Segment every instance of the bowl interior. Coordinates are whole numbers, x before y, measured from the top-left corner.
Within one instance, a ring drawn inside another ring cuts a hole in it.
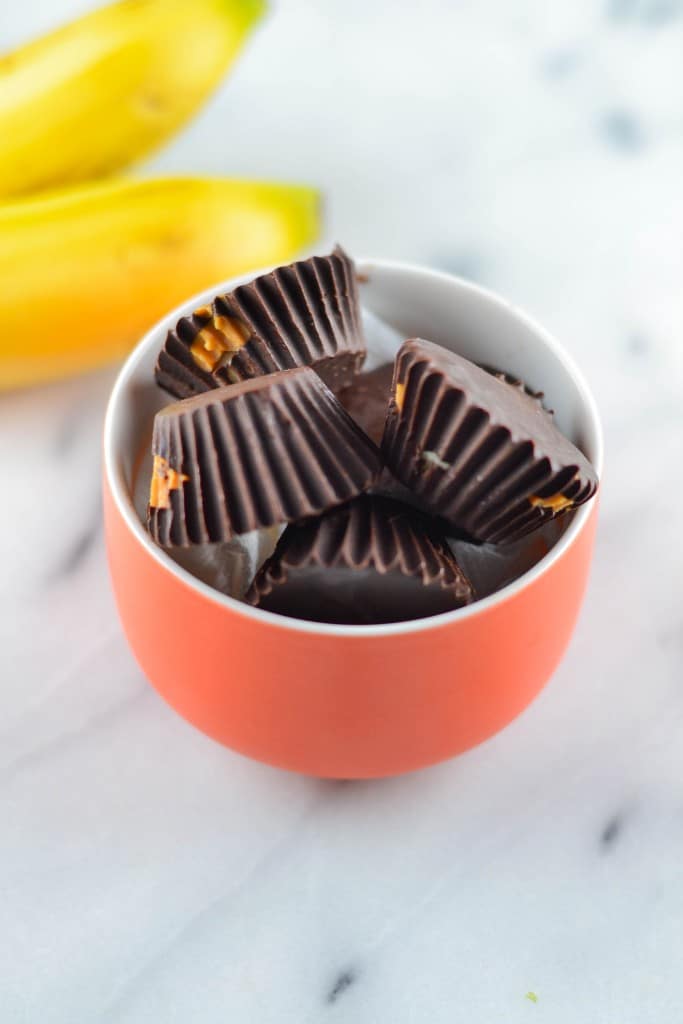
[[[380,318],[404,337],[421,336],[438,343],[474,361],[489,364],[521,378],[534,389],[543,392],[561,430],[580,447],[601,473],[602,446],[600,425],[592,398],[581,376],[561,347],[528,317],[493,294],[460,279],[419,267],[382,261],[358,261],[361,303],[366,311]],[[151,541],[135,509],[135,480],[149,440],[154,414],[170,400],[153,382],[154,363],[167,331],[182,316],[214,296],[256,276],[252,273],[206,290],[169,314],[146,335],[126,362],[112,392],[105,427],[105,467],[112,493],[124,517],[143,545],[172,572],[181,573],[189,584],[208,590]],[[542,569],[545,562],[558,555],[577,533],[590,511],[585,505],[577,511],[551,551],[528,572],[496,594],[463,609],[435,617],[439,620],[456,615],[470,614]],[[389,631],[391,626],[359,627],[334,627],[281,618],[246,606],[219,592],[210,591],[215,600],[226,601],[249,614],[278,619],[281,624],[332,631]],[[415,629],[435,622],[430,618],[409,625]]]

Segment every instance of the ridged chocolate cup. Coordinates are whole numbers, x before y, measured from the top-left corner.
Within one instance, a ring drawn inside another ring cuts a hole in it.
[[[386,498],[364,495],[321,517],[286,528],[273,555],[264,564],[246,595],[245,601],[267,610],[315,621],[351,624],[372,624],[413,619],[451,610],[471,602],[474,597],[472,586],[457,562],[445,539],[434,524],[411,508]]]
[[[591,498],[599,486],[595,471],[583,454],[559,430],[540,403],[467,360],[442,347],[421,339],[406,340],[397,357],[389,413],[382,445],[383,457],[395,476],[415,494],[423,505],[475,540],[506,544],[526,535],[556,516],[570,511]]]
[[[312,366],[334,393],[349,385],[365,360],[366,350],[359,305],[356,272],[353,262],[338,245],[329,256],[317,256],[282,267],[214,298],[210,305],[199,307],[191,316],[182,318],[173,330],[169,331],[155,367],[156,382],[176,398],[185,398],[216,388],[302,365]]]
[[[154,539],[163,546],[181,546],[230,540],[233,536],[318,514],[353,498],[371,485],[380,470],[379,452],[310,367],[301,367],[219,389],[166,407],[155,416],[152,447],[155,462],[147,524]]]

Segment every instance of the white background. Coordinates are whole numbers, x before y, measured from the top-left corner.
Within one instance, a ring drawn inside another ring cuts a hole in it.
[[[0,670],[0,1018],[4,1024],[89,1024],[95,1022],[307,1024],[328,1019],[356,1024],[519,1024],[672,1024],[683,1017],[683,632],[681,516],[683,440],[683,4],[674,0],[422,0],[281,0],[222,91],[151,169],[307,180],[325,189],[327,233],[355,254],[406,258],[461,273],[494,288],[541,319],[573,351],[596,391],[607,429],[608,457],[596,560],[587,600],[569,655],[540,699],[504,733],[453,763],[384,783],[327,783],[286,775],[228,753],[187,726],[152,693],[126,649],[108,590],[98,507],[100,426],[111,373],[0,399]],[[0,47],[7,48],[91,6],[66,0],[0,6]]]

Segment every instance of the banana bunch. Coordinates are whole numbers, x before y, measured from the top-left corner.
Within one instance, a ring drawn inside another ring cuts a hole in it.
[[[136,180],[111,176],[152,151],[179,129],[218,85],[263,10],[263,0],[120,0],[0,59],[0,389],[12,388],[99,366],[122,355],[153,321],[187,296],[223,278],[268,264],[285,261],[314,240],[318,231],[317,193],[303,186],[198,178]]]

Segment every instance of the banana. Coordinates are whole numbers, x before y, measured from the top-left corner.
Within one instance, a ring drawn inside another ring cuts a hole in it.
[[[26,385],[97,367],[121,357],[153,322],[186,297],[225,278],[267,265],[284,262],[315,239],[319,226],[317,193],[309,187],[222,179],[170,178],[97,184],[0,206],[0,390]]]
[[[107,176],[154,150],[184,124],[218,84],[265,6],[264,0],[120,0],[0,58],[0,196],[13,196]]]

